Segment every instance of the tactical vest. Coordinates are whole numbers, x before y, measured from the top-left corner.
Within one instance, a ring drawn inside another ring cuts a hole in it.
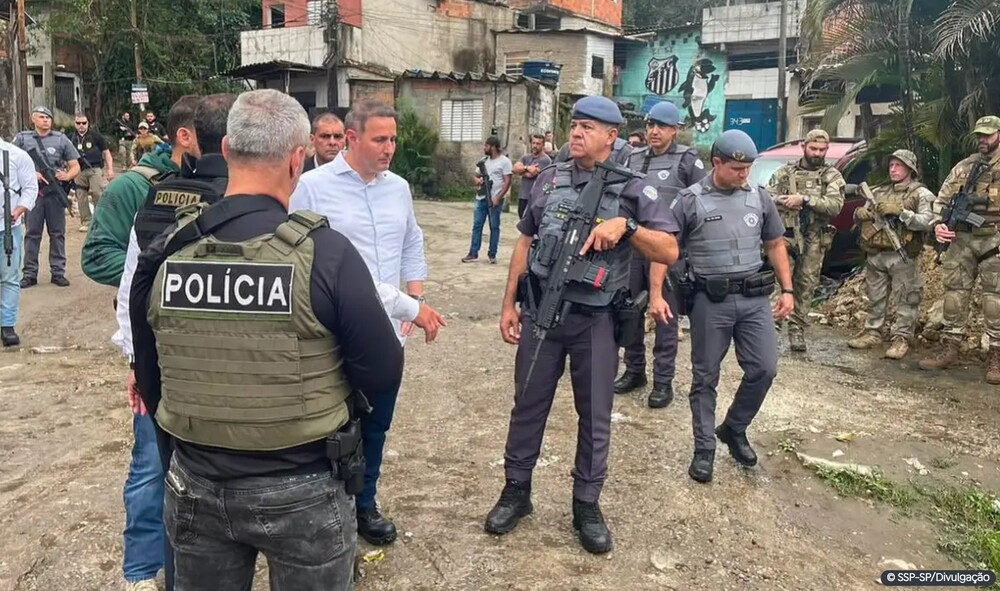
[[[572,184],[572,171],[575,164],[570,162],[558,165],[554,181],[554,188],[548,196],[536,239],[529,254],[529,270],[544,283],[549,275],[550,268],[542,263],[538,254],[540,245],[556,243],[562,240],[562,228],[564,215],[574,208],[580,192]],[[609,269],[604,289],[598,291],[576,284],[570,285],[565,292],[565,299],[571,302],[592,307],[605,307],[610,305],[619,291],[627,287],[629,278],[629,264],[633,249],[629,243],[623,240],[613,250],[600,252],[591,250],[588,254],[594,262],[603,262]],[[626,183],[607,186],[598,213],[598,222],[619,216],[620,195]],[[580,238],[580,245],[586,240],[585,236]]]
[[[920,190],[925,186],[921,183],[913,181],[898,190],[892,185],[876,188],[875,193],[876,203],[886,202],[895,204],[900,208],[915,212],[918,210]],[[894,249],[891,241],[885,233],[893,230],[887,227],[881,230],[876,229],[872,221],[866,221],[861,224],[860,231],[860,246],[867,252],[871,253]],[[895,232],[901,243],[911,255],[919,254],[922,247],[922,234],[908,230],[902,222],[895,216],[891,216],[894,220]]]
[[[153,240],[177,220],[177,212],[179,208],[200,203],[211,204],[221,199],[224,195],[228,179],[222,177],[208,181],[190,177],[172,176],[167,179],[152,185],[148,191],[146,199],[136,216],[134,225],[140,250],[145,250]]]
[[[295,212],[273,232],[238,243],[223,243],[210,235],[182,246],[160,266],[151,294],[148,317],[155,334],[161,372],[162,398],[155,418],[164,430],[183,441],[228,449],[262,451],[282,449],[322,439],[340,429],[350,418],[346,401],[351,391],[343,370],[339,343],[316,317],[311,306],[310,289],[314,247],[310,232],[327,224],[317,213]],[[204,206],[180,212],[178,230],[170,234],[171,241],[183,227],[196,222]]]
[[[628,166],[631,170],[647,174],[645,181],[659,190],[660,198],[667,198],[668,205],[672,203],[678,192],[686,187],[685,182],[681,179],[679,170],[681,160],[688,148],[684,146],[677,146],[675,151],[669,151],[660,155],[655,155],[649,147],[633,152],[629,159]]]
[[[741,199],[737,195],[744,190],[736,190],[733,195],[723,195],[713,191],[707,192],[704,183],[697,183],[688,189],[695,195],[697,221],[686,240],[687,261],[694,274],[702,277],[743,275],[757,271],[761,268],[763,209],[762,197],[758,189],[753,188],[745,192],[745,197]]]
[[[1000,225],[1000,156],[994,158],[991,166],[980,174],[976,183],[975,195],[988,198],[988,203],[974,204],[972,210],[986,218],[988,224]],[[959,169],[956,180],[959,187],[963,187],[974,166],[970,165]],[[978,159],[980,156],[975,156],[969,160]]]

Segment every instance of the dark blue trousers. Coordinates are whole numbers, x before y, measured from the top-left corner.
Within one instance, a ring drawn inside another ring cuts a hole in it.
[[[386,437],[392,421],[400,384],[396,384],[390,391],[379,393],[369,399],[371,413],[361,413],[362,448],[366,463],[364,478],[364,488],[356,497],[356,506],[359,510],[371,508],[375,505],[377,489],[377,482],[379,477]]]

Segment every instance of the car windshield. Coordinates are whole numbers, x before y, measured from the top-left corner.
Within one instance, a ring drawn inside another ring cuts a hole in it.
[[[751,168],[748,182],[753,186],[759,185],[766,187],[774,172],[783,165],[791,160],[786,156],[764,156],[755,160]],[[826,160],[827,164],[832,166],[836,164],[836,159],[828,158]]]

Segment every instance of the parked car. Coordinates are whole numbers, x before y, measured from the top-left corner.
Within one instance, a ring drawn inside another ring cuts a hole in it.
[[[855,209],[864,203],[864,198],[860,196],[850,196],[845,199],[845,204],[840,213],[831,222],[837,229],[833,244],[824,261],[823,274],[837,276],[854,268],[864,260],[864,254],[858,246],[858,231],[853,228],[853,216]],[[857,184],[864,181],[871,169],[871,164],[864,154],[865,141],[854,138],[832,138],[826,158],[827,163],[836,167],[843,175],[847,183]],[[799,160],[802,156],[802,140],[798,139],[775,145],[762,152],[751,167],[749,182],[765,186],[778,168],[790,161]]]

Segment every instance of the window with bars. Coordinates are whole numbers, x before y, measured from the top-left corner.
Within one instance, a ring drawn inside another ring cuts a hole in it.
[[[521,75],[523,72],[523,63],[529,58],[529,52],[525,51],[521,52],[508,52],[505,56],[505,73],[508,75]]]
[[[442,141],[452,141],[463,142],[482,141],[483,103],[481,99],[452,100],[447,99],[441,101],[440,135]]]
[[[592,55],[591,73],[591,77],[597,79],[602,79],[605,77],[604,70],[604,59],[602,56]]]

